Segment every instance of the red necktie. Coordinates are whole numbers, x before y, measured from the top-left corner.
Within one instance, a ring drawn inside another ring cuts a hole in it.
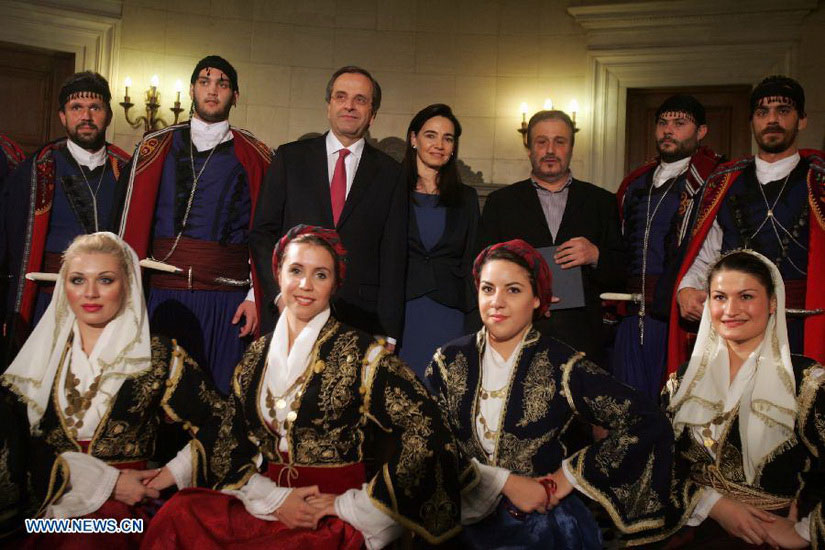
[[[347,177],[346,172],[345,159],[351,152],[345,148],[339,151],[339,156],[336,162],[330,188],[331,201],[334,223],[336,227],[345,203],[346,197]]]

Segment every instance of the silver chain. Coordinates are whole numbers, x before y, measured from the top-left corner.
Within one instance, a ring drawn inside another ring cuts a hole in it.
[[[94,191],[93,191],[91,186],[80,163],[72,156],[73,159],[78,167],[82,177],[89,191],[92,201],[94,216],[95,232],[99,232],[99,223],[97,203],[97,195],[100,189],[106,171],[106,167],[108,163],[108,154],[106,154],[103,165],[103,169],[96,187]]]
[[[151,259],[161,262],[166,262],[172,255],[175,251],[186,227],[193,203],[199,181],[206,168],[207,165],[213,154],[229,132],[229,129],[226,130],[219,141],[211,150],[199,172],[196,171],[194,160],[194,146],[190,127],[190,146],[189,150],[190,156],[190,161],[193,178],[193,183],[191,191],[189,195],[186,208],[180,230],[177,234],[170,250],[162,259],[158,260],[152,256]]]
[[[761,182],[757,181],[757,185],[759,189],[767,210],[766,217],[749,239],[754,238],[769,220],[774,233],[781,248],[782,253],[789,263],[802,275],[808,275],[805,271],[801,269],[795,264],[787,253],[786,247],[782,244],[782,240],[778,229],[781,229],[792,241],[803,249],[808,249],[798,241],[775,217],[774,211],[787,185],[791,173],[789,173],[784,180],[781,188],[772,206],[768,200]]]
[[[645,224],[645,229],[643,239],[641,282],[641,301],[638,313],[638,319],[640,334],[640,345],[644,346],[644,317],[646,314],[646,301],[645,297],[646,279],[647,257],[649,242],[649,238],[653,220],[664,199],[676,183],[678,176],[675,176],[671,181],[667,188],[657,202],[652,215],[650,213],[650,209],[652,196],[655,186],[652,181],[647,199],[647,204]]]

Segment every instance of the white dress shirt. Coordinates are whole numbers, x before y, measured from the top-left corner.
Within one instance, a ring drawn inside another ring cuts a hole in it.
[[[329,131],[326,136],[326,147],[328,170],[328,179],[331,186],[335,168],[339,155],[339,151],[345,148],[349,150],[350,154],[345,158],[344,162],[346,170],[346,196],[348,196],[366,143],[363,137],[351,145],[346,147],[341,143],[332,131]]]
[[[67,140],[67,147],[71,155],[79,165],[86,166],[89,170],[93,170],[96,168],[105,164],[107,155],[105,145],[95,152],[88,151],[70,140]]]

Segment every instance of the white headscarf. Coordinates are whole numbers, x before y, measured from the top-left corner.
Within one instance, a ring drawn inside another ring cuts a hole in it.
[[[763,340],[752,356],[755,361],[755,370],[739,401],[739,428],[742,445],[743,467],[748,483],[752,482],[766,457],[793,435],[797,410],[795,381],[787,333],[785,313],[785,288],[778,268],[764,256],[751,250],[741,250],[756,257],[770,269],[777,309],[770,316]],[[726,341],[717,334],[711,325],[710,293],[705,303],[696,343],[686,371],[679,388],[671,402],[670,409],[676,411],[673,422],[676,436],[686,427],[704,426],[726,411],[724,406],[727,394],[730,389],[728,350]]]
[[[5,385],[15,392],[27,405],[29,424],[34,432],[47,407],[59,365],[67,343],[76,325],[75,316],[68,304],[64,289],[67,267],[65,261],[60,269],[51,303],[16,357],[0,380]],[[125,379],[151,368],[151,341],[137,255],[131,247],[113,233],[101,232],[96,235],[104,235],[113,240],[125,251],[128,258],[128,280],[126,301],[122,310],[108,323],[89,358],[94,360],[102,373],[99,394],[107,394],[112,401]]]

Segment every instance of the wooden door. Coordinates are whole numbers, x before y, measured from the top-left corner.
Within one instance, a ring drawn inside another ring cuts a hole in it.
[[[721,86],[654,88],[628,88],[627,94],[626,144],[625,174],[657,155],[654,132],[655,128],[655,113],[659,106],[670,96],[679,93],[690,94],[703,104],[706,110],[708,132],[702,143],[725,156],[729,160],[751,153],[751,138],[749,102],[751,87],[747,85]]]
[[[61,85],[66,78],[75,72],[75,53],[60,52],[3,42],[0,42],[0,103],[3,107],[0,111],[0,132],[4,133],[17,142],[27,153],[31,153],[41,145],[66,134],[57,115],[58,96]]]

